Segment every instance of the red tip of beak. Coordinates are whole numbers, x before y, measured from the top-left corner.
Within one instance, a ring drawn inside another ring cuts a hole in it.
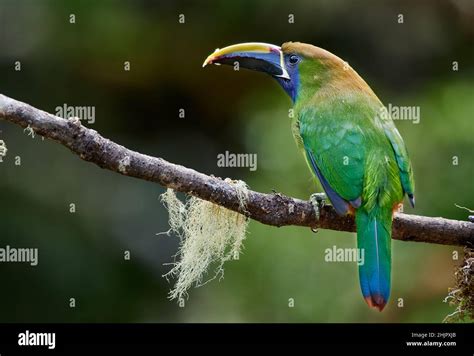
[[[386,304],[386,302],[382,296],[377,294],[370,296],[364,298],[369,307],[378,309],[381,312],[384,308]]]

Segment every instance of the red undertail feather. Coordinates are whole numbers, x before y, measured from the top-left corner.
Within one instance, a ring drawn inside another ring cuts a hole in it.
[[[369,307],[378,309],[381,312],[384,308],[386,304],[386,302],[382,296],[380,295],[372,295],[374,296],[369,296],[364,298]]]

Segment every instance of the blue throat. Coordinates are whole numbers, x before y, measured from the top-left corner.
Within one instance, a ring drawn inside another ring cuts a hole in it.
[[[297,98],[299,86],[299,72],[297,68],[291,68],[293,69],[288,71],[288,72],[290,76],[290,80],[278,77],[274,77],[281,86],[289,96],[294,104]]]

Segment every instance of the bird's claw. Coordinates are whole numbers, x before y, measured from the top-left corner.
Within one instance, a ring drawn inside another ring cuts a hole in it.
[[[317,221],[319,221],[320,217],[320,212],[325,205],[326,201],[327,198],[325,193],[315,193],[310,196],[310,201],[312,205],[315,212],[316,220]]]

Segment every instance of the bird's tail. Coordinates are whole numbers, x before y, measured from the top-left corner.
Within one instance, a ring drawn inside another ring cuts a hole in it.
[[[386,304],[390,295],[391,275],[391,238],[392,216],[392,210],[376,207],[369,212],[362,207],[356,210],[357,242],[361,254],[364,253],[364,257],[362,262],[359,267],[359,277],[362,293],[368,305],[382,311]]]

